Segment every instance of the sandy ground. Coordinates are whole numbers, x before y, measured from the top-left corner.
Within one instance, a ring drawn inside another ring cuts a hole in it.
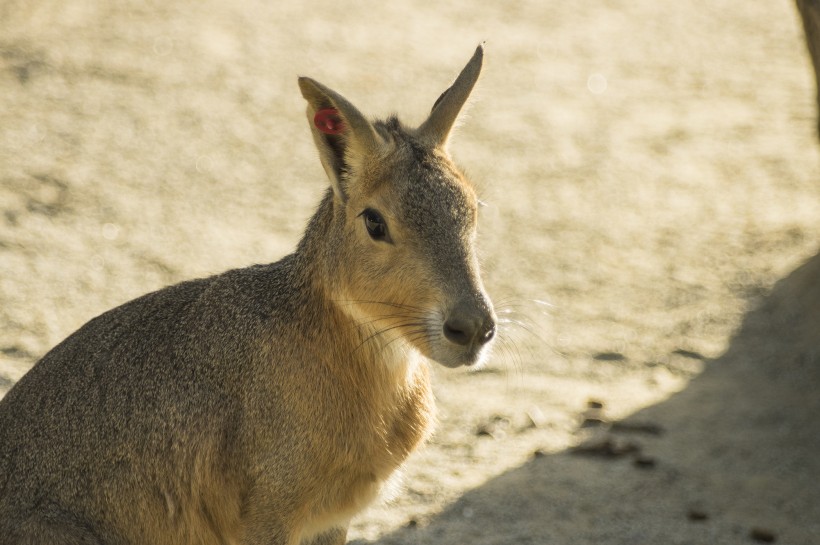
[[[100,312],[163,285],[277,258],[292,250],[326,183],[303,117],[296,75],[310,75],[340,91],[372,116],[398,112],[410,123],[420,121],[481,40],[488,40],[487,60],[477,97],[451,149],[482,190],[481,249],[487,286],[505,324],[491,365],[477,373],[435,370],[441,422],[434,440],[409,461],[403,488],[391,502],[371,508],[355,520],[349,536],[355,543],[592,544],[820,543],[820,165],[815,135],[813,80],[795,7],[789,2],[615,0],[604,2],[439,3],[204,1],[3,0],[0,10],[0,389],[5,392],[50,347]]]

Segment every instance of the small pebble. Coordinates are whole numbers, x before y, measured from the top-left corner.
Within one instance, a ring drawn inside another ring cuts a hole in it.
[[[528,427],[539,428],[543,428],[548,422],[546,417],[539,407],[533,405],[527,412],[527,417],[529,421]]]
[[[490,437],[494,439],[500,439],[506,436],[510,425],[510,421],[507,417],[499,415],[495,415],[491,417],[490,421],[481,423],[477,425],[475,433],[478,436]]]
[[[492,437],[492,432],[490,427],[486,424],[481,424],[477,427],[476,431],[476,435],[479,436],[487,436]]]
[[[418,521],[414,518],[412,518],[408,520],[406,524],[406,527],[410,528],[414,528],[417,527],[418,523]]]
[[[536,449],[533,453],[533,457],[536,458],[540,458],[545,456],[547,454],[541,449]]]
[[[709,519],[709,515],[704,511],[700,509],[696,508],[691,508],[687,514],[687,518],[691,521],[704,521]]]
[[[706,358],[705,356],[697,352],[683,349],[676,349],[671,353],[680,356],[687,358],[701,360],[705,360]]]
[[[634,466],[641,469],[651,469],[655,467],[657,463],[655,458],[648,456],[643,455],[639,455],[634,459],[633,464]]]
[[[581,423],[580,427],[583,428],[598,427],[603,425],[608,422],[603,418],[598,416],[590,416],[585,417]]]
[[[587,408],[592,409],[601,409],[604,407],[604,403],[601,401],[593,399],[589,399],[587,402]]]
[[[601,352],[593,355],[593,359],[600,361],[622,361],[627,358],[622,354],[617,352]]]
[[[774,533],[768,529],[762,528],[753,528],[750,533],[750,537],[754,540],[758,542],[767,543],[772,543],[776,541],[776,537]]]

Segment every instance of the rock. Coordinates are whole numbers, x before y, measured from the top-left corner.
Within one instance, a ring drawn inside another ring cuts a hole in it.
[[[650,456],[639,454],[633,459],[633,465],[638,468],[643,469],[652,469],[656,467],[657,463],[656,459]]]
[[[526,414],[528,421],[527,428],[542,428],[546,426],[548,422],[546,417],[539,407],[533,406],[528,410]]]
[[[617,352],[601,352],[593,355],[593,359],[600,361],[622,361],[627,358],[622,354]]]
[[[688,512],[687,511],[687,516],[688,520],[695,522],[699,522],[704,521],[709,519],[709,516],[707,512],[699,508],[690,508]]]
[[[475,433],[479,437],[483,436],[498,439],[505,437],[510,426],[510,419],[501,415],[493,415],[488,422],[482,422],[477,425]]]
[[[751,539],[758,542],[765,543],[772,543],[776,541],[776,536],[771,530],[758,527],[756,527],[751,530],[750,535]]]

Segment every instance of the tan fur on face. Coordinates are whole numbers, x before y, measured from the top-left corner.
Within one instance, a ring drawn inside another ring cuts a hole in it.
[[[441,330],[446,311],[462,298],[485,300],[473,248],[477,213],[477,199],[472,185],[443,152],[419,142],[393,118],[375,126],[389,143],[388,152],[380,154],[377,166],[363,159],[356,171],[368,175],[357,180],[355,187],[347,190],[348,199],[345,203],[335,202],[336,217],[344,217],[344,244],[334,250],[334,262],[350,264],[337,270],[341,298],[357,308],[356,319],[390,335],[402,334],[426,356],[435,359],[442,353]],[[369,240],[358,214],[366,208],[377,209],[387,220],[393,244]],[[378,301],[373,301],[372,293],[380,294]]]

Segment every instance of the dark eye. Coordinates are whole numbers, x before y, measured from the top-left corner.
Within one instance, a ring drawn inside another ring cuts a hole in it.
[[[361,214],[364,218],[364,223],[370,237],[376,240],[386,240],[387,236],[387,226],[385,220],[377,211],[370,209],[366,209]]]

